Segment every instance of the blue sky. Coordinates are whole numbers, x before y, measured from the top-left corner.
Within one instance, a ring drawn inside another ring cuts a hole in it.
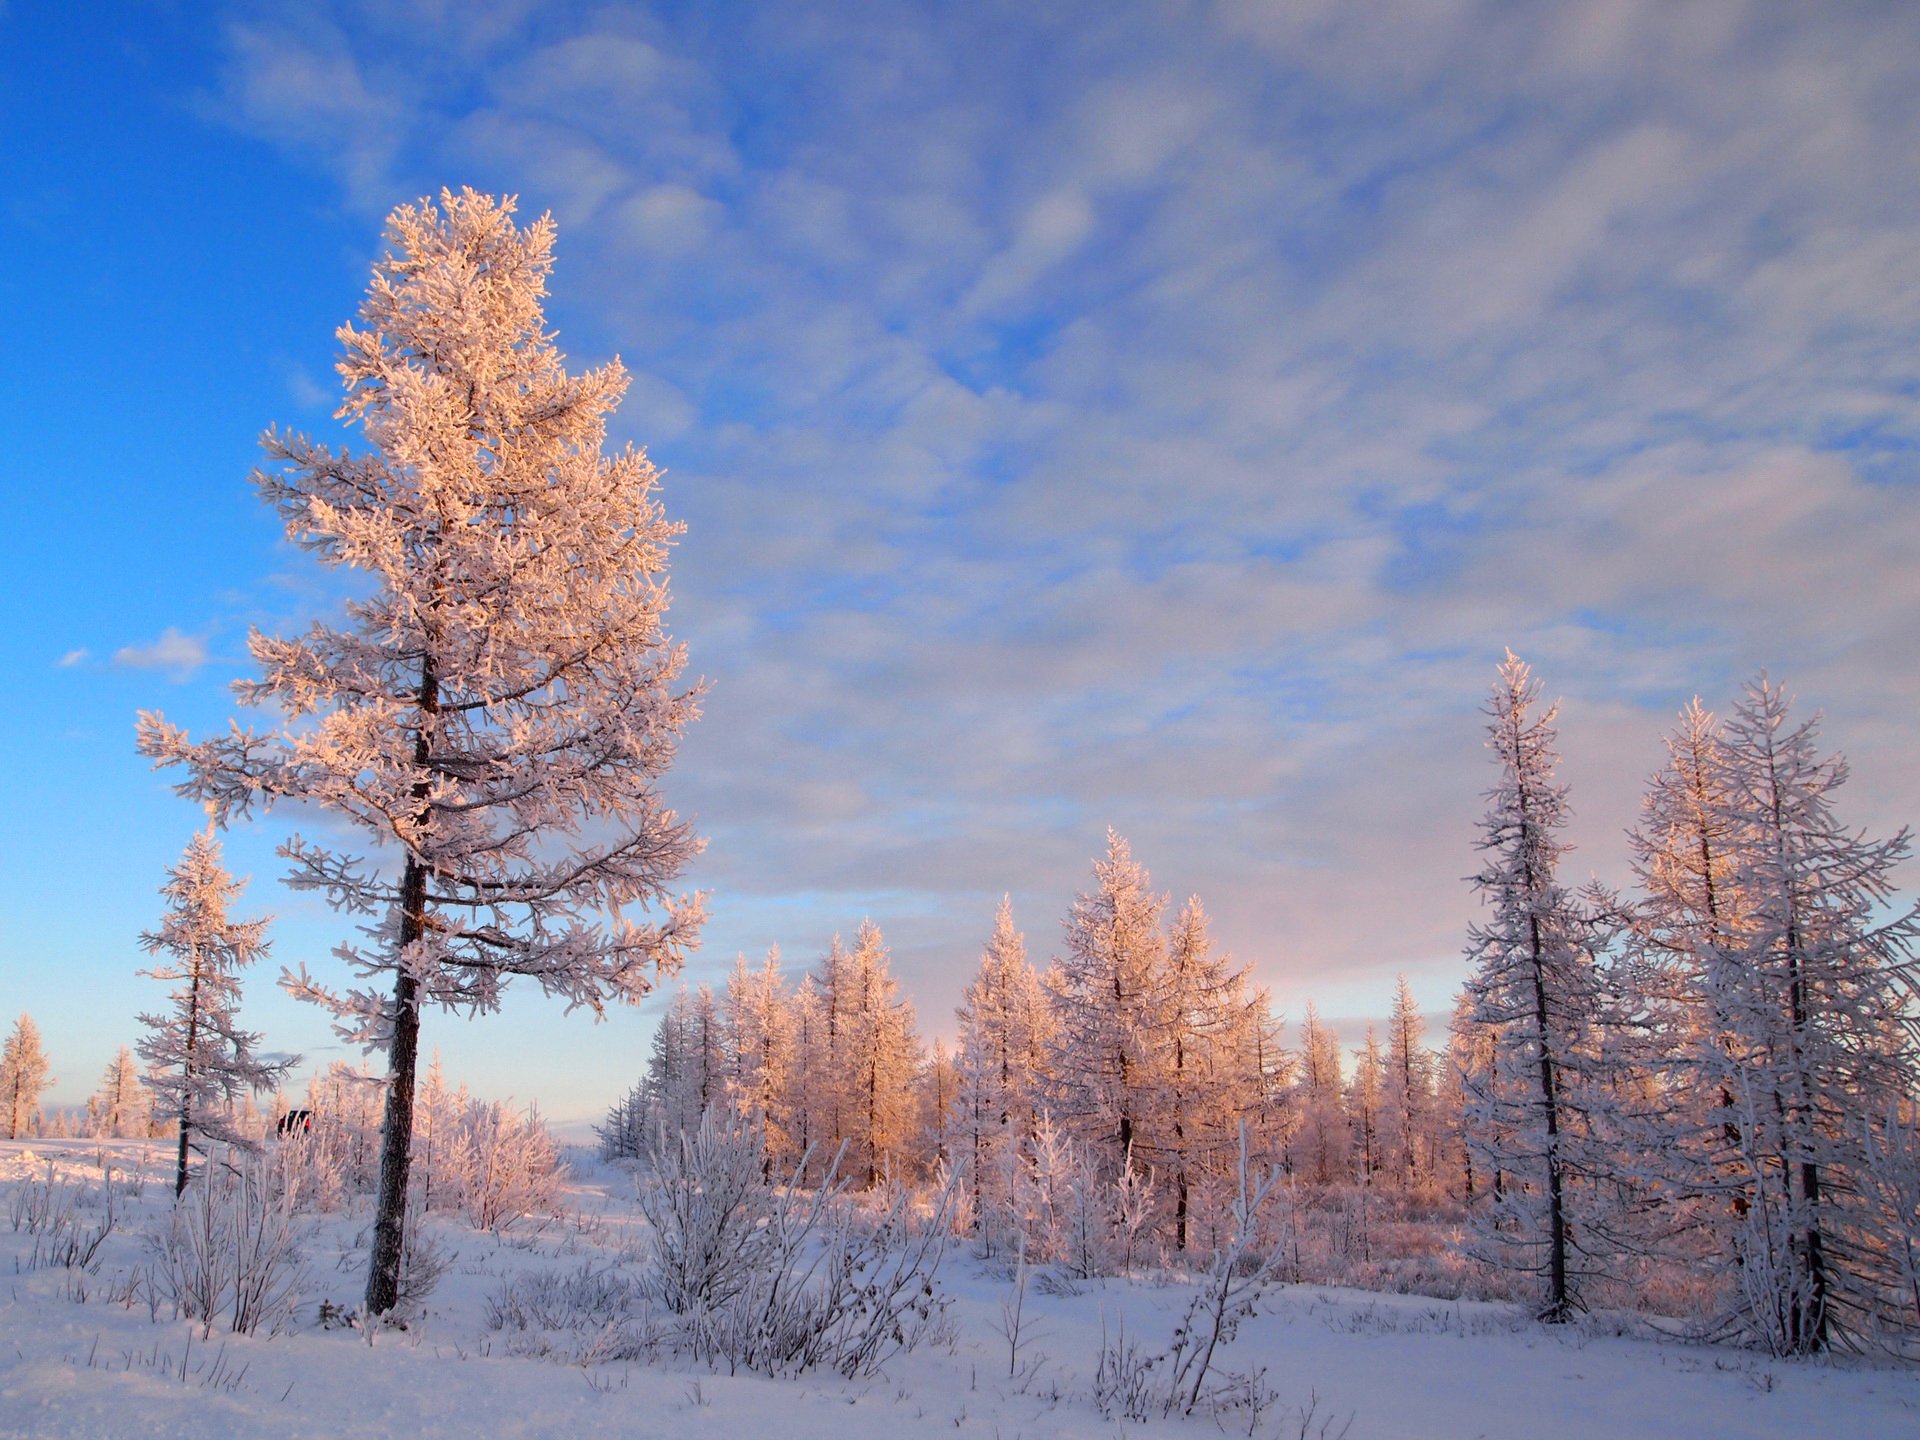
[[[1669,719],[1694,692],[1721,706],[1762,666],[1828,715],[1826,738],[1855,763],[1844,817],[1882,834],[1920,814],[1916,705],[1920,274],[1920,12],[1908,5],[1552,4],[609,6],[515,3],[53,6],[0,4],[0,289],[9,323],[0,463],[13,543],[0,644],[11,690],[0,715],[0,854],[13,900],[0,933],[0,1011],[41,1021],[65,1101],[79,1100],[157,994],[135,940],[197,818],[132,751],[133,712],[154,706],[200,730],[224,723],[248,628],[289,629],[336,603],[340,584],[285,547],[245,480],[267,424],[331,433],[333,329],[356,309],[388,209],[446,184],[513,192],[561,225],[550,317],[575,364],[622,355],[635,381],[616,427],[668,470],[666,502],[691,528],[674,561],[675,629],[715,688],[668,787],[711,841],[692,881],[714,891],[700,980],[777,941],[795,969],[868,914],[884,928],[929,1032],[943,1032],[1004,890],[1041,960],[1111,823],[1169,892],[1196,892],[1287,1013],[1378,1014],[1403,969],[1436,1015],[1458,980],[1485,760],[1475,711],[1508,644],[1561,696],[1579,873],[1625,880],[1623,840]],[[589,1024],[525,995],[482,1022],[429,1021],[451,1073],[571,1119],[596,1112],[640,1067],[650,1012]],[[279,817],[228,838],[253,912],[275,913],[278,959],[327,972],[341,922],[278,884]],[[326,1026],[260,974],[248,1010],[273,1044],[332,1059]]]

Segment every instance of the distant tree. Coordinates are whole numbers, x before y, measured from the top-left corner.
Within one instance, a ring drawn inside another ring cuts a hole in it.
[[[1023,936],[1014,926],[1010,897],[1003,897],[977,969],[958,1006],[959,1043],[955,1059],[956,1093],[949,1122],[949,1144],[970,1175],[973,1220],[980,1225],[990,1203],[1009,1201],[999,1178],[1013,1173],[1006,1159],[1033,1136],[1041,1111],[1054,1021],[1040,978],[1027,958]]]
[[[921,1156],[930,1173],[942,1175],[953,1160],[949,1147],[960,1090],[959,1073],[955,1057],[937,1037],[917,1082],[920,1110],[918,1123]]]
[[[1488,705],[1489,741],[1501,768],[1478,845],[1486,859],[1475,881],[1492,916],[1470,931],[1468,951],[1472,1020],[1494,1039],[1489,1065],[1466,1074],[1467,1136],[1476,1168],[1487,1171],[1495,1203],[1475,1211],[1480,1253],[1497,1265],[1538,1274],[1544,1289],[1539,1318],[1564,1322],[1577,1306],[1577,1274],[1568,1261],[1581,1238],[1575,1234],[1573,1189],[1586,1127],[1583,1051],[1590,1043],[1600,995],[1589,920],[1556,877],[1566,846],[1559,836],[1568,816],[1565,788],[1556,781],[1555,706],[1539,712],[1541,686],[1524,663],[1508,651]]]
[[[109,1138],[121,1138],[146,1135],[148,1118],[153,1102],[142,1086],[140,1073],[131,1048],[122,1045],[106,1068],[98,1090],[88,1103],[92,1134]]]
[[[710,986],[704,984],[691,991],[681,985],[655,1030],[642,1090],[646,1130],[663,1130],[669,1136],[698,1129],[706,1110],[728,1100],[728,1065],[722,1016]]]
[[[1424,1024],[1407,976],[1398,975],[1388,1022],[1381,1115],[1381,1135],[1384,1163],[1395,1183],[1404,1190],[1414,1188],[1431,1162],[1432,1058],[1423,1043]]]
[[[665,637],[667,551],[682,527],[667,521],[654,494],[658,473],[637,450],[604,456],[605,424],[628,383],[619,362],[570,377],[541,313],[556,232],[548,217],[519,229],[512,202],[467,191],[395,209],[358,325],[341,328],[344,414],[370,444],[355,455],[271,431],[263,442],[273,466],[254,478],[298,545],[365,578],[344,628],[318,624],[300,639],[252,638],[260,676],[236,687],[243,702],[275,707],[279,726],[195,743],[155,714],[141,719],[141,749],[157,762],[187,767],[183,793],[211,803],[221,823],[278,800],[317,807],[365,836],[358,851],[292,838],[293,886],[321,891],[338,909],[373,918],[368,941],[340,949],[358,975],[386,986],[335,994],[299,973],[294,990],[331,1007],[345,1036],[387,1052],[389,1075],[366,1305],[381,1314],[397,1302],[422,1005],[491,1012],[514,976],[598,1015],[609,1001],[639,999],[695,940],[703,906],[668,891],[700,844],[657,790],[699,694],[678,686],[685,656]],[[627,910],[664,904],[665,921],[642,925]],[[383,865],[370,851],[392,846],[399,863]]]
[[[1342,1090],[1342,1074],[1338,1036],[1323,1022],[1313,1001],[1305,1005],[1300,1032],[1300,1044],[1295,1071],[1296,1108],[1300,1122],[1295,1137],[1294,1166],[1304,1177],[1323,1185],[1347,1179],[1350,1139]]]
[[[1386,1054],[1380,1043],[1375,1026],[1368,1024],[1363,1045],[1353,1052],[1355,1063],[1347,1094],[1347,1108],[1357,1156],[1361,1183],[1372,1185],[1386,1161],[1382,1135],[1384,1109],[1383,1102],[1388,1080]]]
[[[845,1166],[849,1175],[863,1175],[869,1188],[910,1156],[917,1127],[914,1083],[922,1061],[911,1004],[901,996],[881,931],[868,919],[859,928],[849,959],[849,980],[840,1009],[840,1065],[852,1081],[846,1137],[850,1142]]]
[[[771,948],[761,969],[750,969],[741,955],[728,982],[725,1003],[730,1082],[735,1108],[764,1139],[762,1150],[763,1180],[770,1182],[775,1172],[787,1168],[796,1152],[791,1132],[790,1097],[794,1066],[794,1041],[791,1009],[779,966],[778,946]]]
[[[38,1029],[29,1015],[22,1013],[0,1052],[0,1099],[6,1106],[7,1138],[14,1139],[29,1133],[39,1113],[39,1096],[53,1083]]]
[[[1104,1172],[1116,1176],[1131,1162],[1134,1143],[1160,1095],[1166,1034],[1170,1021],[1161,915],[1167,900],[1150,892],[1148,873],[1132,859],[1127,842],[1110,828],[1106,859],[1094,863],[1095,889],[1077,896],[1065,924],[1065,946],[1052,996],[1057,1025],[1051,1072],[1054,1116],[1072,1137],[1096,1152]]]
[[[166,1013],[142,1013],[139,1018],[149,1034],[137,1044],[140,1056],[149,1062],[156,1101],[177,1123],[176,1195],[186,1190],[192,1136],[200,1136],[230,1144],[248,1143],[228,1117],[229,1107],[245,1094],[273,1089],[297,1060],[265,1061],[255,1053],[261,1036],[239,1028],[240,972],[267,953],[266,920],[230,920],[228,909],[244,887],[222,867],[220,847],[210,827],[194,836],[160,892],[169,904],[158,930],[142,933],[142,945],[149,953],[171,957],[143,975],[165,982],[179,982]]]
[[[1214,948],[1204,907],[1198,895],[1190,897],[1171,923],[1164,949],[1165,1026],[1159,1038],[1157,1097],[1142,1138],[1136,1141],[1136,1157],[1154,1168],[1171,1194],[1174,1244],[1182,1252],[1188,1248],[1195,1191],[1209,1179],[1223,1177],[1237,1160],[1240,1124],[1256,1111],[1259,1081],[1253,997],[1248,992],[1248,971]]]

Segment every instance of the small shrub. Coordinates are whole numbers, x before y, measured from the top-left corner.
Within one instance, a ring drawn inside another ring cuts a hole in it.
[[[305,1234],[295,1217],[296,1193],[279,1181],[269,1157],[215,1152],[147,1239],[153,1261],[149,1281],[157,1299],[170,1304],[176,1316],[200,1322],[203,1339],[220,1323],[236,1333],[277,1332],[288,1325],[306,1276],[300,1247]]]

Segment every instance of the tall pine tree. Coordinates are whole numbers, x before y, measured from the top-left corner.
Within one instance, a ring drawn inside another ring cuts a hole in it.
[[[264,442],[271,464],[254,478],[298,545],[364,577],[344,628],[320,624],[298,639],[252,638],[259,677],[237,686],[242,701],[275,708],[279,726],[196,742],[155,715],[142,717],[141,748],[158,763],[186,766],[185,794],[210,802],[222,822],[277,800],[322,808],[365,837],[357,850],[296,836],[285,845],[294,884],[374,923],[340,953],[372,987],[337,993],[299,975],[297,991],[332,1007],[346,1035],[387,1052],[388,1082],[367,1306],[378,1315],[397,1301],[422,1006],[492,1011],[515,976],[596,1014],[610,1001],[638,999],[695,939],[703,907],[668,892],[699,843],[662,801],[657,785],[698,702],[680,683],[684,654],[665,637],[667,550],[682,528],[666,520],[654,492],[658,474],[639,451],[603,455],[606,421],[628,384],[620,364],[568,375],[541,313],[556,232],[548,217],[519,229],[512,202],[467,191],[397,208],[357,326],[342,327],[343,417],[360,427],[369,448],[353,454],[273,431]],[[628,912],[658,904],[666,918],[645,924]]]
[[[1478,846],[1486,858],[1475,880],[1491,918],[1469,931],[1471,1020],[1493,1036],[1490,1064],[1466,1074],[1467,1138],[1476,1169],[1487,1174],[1493,1203],[1476,1209],[1478,1251],[1496,1265],[1538,1274],[1543,1284],[1540,1319],[1564,1322],[1578,1304],[1578,1252],[1586,1237],[1575,1226],[1577,1176],[1587,1129],[1582,1052],[1590,1043],[1600,995],[1588,920],[1556,876],[1566,846],[1558,836],[1568,817],[1565,788],[1556,781],[1556,706],[1539,711],[1541,684],[1509,650],[1488,705],[1489,741],[1500,768]]]

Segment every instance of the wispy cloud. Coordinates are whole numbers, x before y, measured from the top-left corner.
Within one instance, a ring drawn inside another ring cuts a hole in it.
[[[56,668],[74,668],[86,662],[92,654],[86,647],[78,647],[65,652],[56,663]]]
[[[204,638],[185,634],[176,627],[168,626],[153,643],[145,645],[129,645],[116,650],[113,656],[114,665],[124,668],[165,671],[172,680],[181,681],[191,677],[208,660],[208,648]]]

